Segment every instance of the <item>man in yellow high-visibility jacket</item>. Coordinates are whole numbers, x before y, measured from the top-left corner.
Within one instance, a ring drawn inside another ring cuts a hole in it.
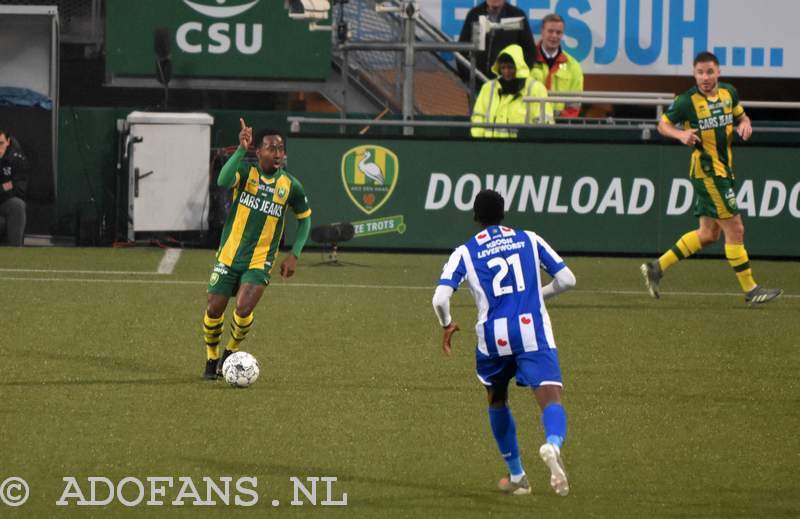
[[[473,109],[471,121],[476,123],[523,124],[540,122],[541,105],[537,103],[524,103],[523,96],[546,97],[548,92],[542,83],[529,77],[529,68],[525,62],[522,48],[518,45],[514,44],[502,49],[492,69],[499,77],[485,83],[481,89]],[[473,127],[471,131],[472,137],[497,138],[516,138],[518,129]],[[545,123],[553,123],[552,105],[548,102],[545,106]]]

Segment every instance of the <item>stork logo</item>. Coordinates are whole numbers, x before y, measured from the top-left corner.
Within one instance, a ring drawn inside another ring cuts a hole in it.
[[[176,45],[184,52],[188,54],[200,54],[205,53],[219,55],[233,53],[248,55],[255,55],[261,50],[263,41],[263,25],[259,23],[238,23],[234,24],[218,21],[207,25],[201,21],[188,21],[179,26],[176,32]],[[237,5],[225,5],[229,0],[212,0],[216,5],[209,5],[209,0],[204,3],[190,0],[182,1],[195,12],[210,18],[225,19],[241,15],[245,13],[258,4],[260,0],[254,0],[244,3],[234,0],[230,3]]]
[[[399,162],[395,153],[384,147],[376,145],[362,145],[351,149],[343,155],[341,165],[342,178],[345,190],[352,202],[362,211],[367,214],[372,214],[384,205],[392,194],[397,183],[399,172]]]

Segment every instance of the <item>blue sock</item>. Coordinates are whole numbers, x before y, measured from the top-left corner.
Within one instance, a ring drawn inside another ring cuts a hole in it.
[[[542,419],[547,443],[556,444],[560,450],[566,437],[567,423],[566,411],[561,404],[556,403],[547,405],[543,410]]]
[[[517,439],[515,423],[512,413],[508,407],[498,408],[490,408],[488,410],[491,428],[502,456],[507,464],[511,476],[520,476],[524,474],[520,458]]]

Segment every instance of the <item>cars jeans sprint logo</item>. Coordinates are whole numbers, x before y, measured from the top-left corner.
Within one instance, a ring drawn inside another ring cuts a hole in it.
[[[250,24],[242,23],[233,24],[226,22],[217,21],[206,27],[203,22],[195,21],[189,21],[179,26],[176,32],[176,44],[181,51],[188,54],[200,54],[204,52],[211,54],[226,54],[236,49],[240,54],[249,55],[257,54],[262,49],[263,39],[263,24],[257,23]],[[253,0],[243,3],[239,0],[231,0],[232,5],[209,5],[210,1],[216,4],[224,4],[230,0],[183,0],[184,4],[196,12],[207,17],[218,19],[226,19],[244,14],[258,4],[260,0]]]
[[[376,145],[360,145],[349,150],[342,156],[341,169],[342,179],[346,193],[354,204],[362,211],[367,214],[372,214],[383,206],[391,196],[397,184],[399,173],[399,161],[396,154],[387,148]]]

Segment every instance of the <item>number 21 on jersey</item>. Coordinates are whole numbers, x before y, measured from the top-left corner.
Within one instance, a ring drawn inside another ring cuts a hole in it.
[[[487,266],[493,270],[499,268],[492,281],[493,293],[495,297],[500,297],[514,292],[514,287],[510,285],[503,286],[503,282],[509,273],[509,266],[513,269],[516,282],[516,292],[523,292],[525,289],[525,282],[520,257],[518,253],[512,255],[507,258],[499,257],[493,258],[487,262]]]

